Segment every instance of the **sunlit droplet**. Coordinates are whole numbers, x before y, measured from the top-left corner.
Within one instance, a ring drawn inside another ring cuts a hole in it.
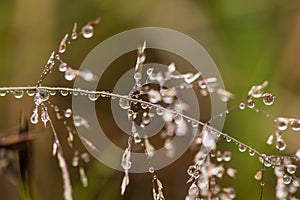
[[[272,133],[268,138],[266,143],[269,145],[272,145],[273,143],[274,136]]]
[[[284,184],[288,185],[289,184],[290,184],[292,180],[291,176],[290,176],[286,174],[284,174],[283,176],[283,180],[282,178]]]
[[[81,32],[84,38],[91,38],[92,37],[94,33],[94,29],[92,25],[88,24],[82,28]]]
[[[24,94],[24,91],[22,90],[17,90],[19,89],[13,91],[13,93],[14,97],[18,99],[22,98]]]
[[[64,115],[67,119],[68,118],[71,117],[72,113],[72,110],[69,108],[65,110]]]
[[[63,96],[67,96],[69,94],[68,90],[60,90],[60,94]]]
[[[149,167],[149,170],[147,170],[151,173],[154,173],[155,169],[154,171],[154,167]]]
[[[290,125],[292,129],[292,130],[296,131],[300,131],[300,120],[298,119],[290,119]]]
[[[285,150],[287,145],[286,144],[283,139],[281,139],[281,138],[277,140],[276,143],[276,148],[280,151],[284,151]]]
[[[31,115],[30,120],[30,122],[33,124],[37,124],[38,122],[38,114],[39,113],[35,112]]]
[[[288,173],[290,174],[294,174],[296,172],[297,168],[297,166],[292,164],[289,164],[285,166],[287,170]]]
[[[288,125],[288,120],[287,118],[279,117],[274,120],[276,124],[278,129],[282,131],[287,129]]]
[[[93,94],[88,94],[88,98],[92,101],[96,101],[99,97],[99,94],[91,93]]]
[[[122,109],[129,109],[130,107],[130,101],[124,98],[120,98],[119,100],[119,104]]]
[[[61,64],[60,62],[59,69],[60,72],[65,72],[66,71],[68,67],[67,68],[67,63],[63,62]]]
[[[244,152],[248,149],[247,148],[245,145],[241,144],[239,144],[238,147],[240,152]]]
[[[32,89],[26,91],[28,96],[30,96],[30,97],[35,95],[36,93],[36,91]],[[0,95],[1,97],[1,92]]]
[[[157,107],[156,110],[157,115],[162,116],[164,113],[164,109],[159,107]]]
[[[139,134],[140,133],[135,132],[133,135],[134,140],[134,144],[135,143],[137,144],[141,142],[141,138]]]
[[[274,103],[275,99],[275,98],[272,94],[268,93],[265,93],[263,96],[263,101],[265,105],[272,105]]]

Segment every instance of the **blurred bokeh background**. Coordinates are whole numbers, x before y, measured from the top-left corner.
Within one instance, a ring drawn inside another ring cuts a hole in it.
[[[227,89],[235,94],[235,98],[228,103],[228,107],[235,105],[244,99],[251,85],[259,84],[266,80],[270,82],[268,90],[276,95],[276,103],[265,110],[275,115],[300,118],[300,62],[299,58],[300,46],[300,2],[296,0],[255,0],[251,1],[229,0],[210,1],[182,0],[164,1],[157,0],[145,1],[99,0],[73,1],[43,0],[14,1],[0,0],[0,86],[23,86],[35,84],[52,50],[56,49],[63,35],[71,30],[75,21],[81,25],[100,16],[102,20],[100,25],[96,27],[95,35],[92,39],[79,41],[69,48],[65,57],[72,66],[78,66],[93,47],[110,36],[128,29],[149,26],[170,28],[188,35],[203,45],[218,66]],[[131,174],[131,182],[125,195],[121,198],[120,189],[122,174],[92,160],[87,167],[89,186],[85,189],[80,184],[78,171],[70,166],[70,171],[74,188],[74,199],[152,199],[151,176],[147,174]],[[33,156],[32,181],[33,199],[62,199],[62,184],[60,172],[56,158],[51,156],[53,138],[48,129],[44,130],[41,126],[30,126],[31,130],[44,131],[46,135],[33,143]],[[275,154],[274,147],[268,147],[265,142],[268,136],[274,129],[273,122],[259,114],[245,110],[231,113],[226,120],[225,131],[261,151]],[[253,177],[261,166],[257,159],[239,152],[235,146],[219,140],[219,149],[232,150],[233,160],[228,164],[239,171],[235,180],[225,179],[224,185],[231,185],[237,190],[237,199],[250,200],[259,199],[260,185]],[[170,166],[157,172],[164,185],[166,199],[184,199],[188,186],[185,182],[188,178],[186,170],[192,159],[193,151],[188,153]],[[19,100],[10,95],[0,98],[0,130],[3,135],[16,133],[20,114],[28,117],[32,114],[33,105],[32,98],[25,97]],[[8,174],[1,174],[0,179],[0,199],[16,200],[20,198],[18,185],[12,184]],[[288,146],[286,154],[294,152],[300,147],[300,137],[294,132],[287,131],[283,134]],[[274,192],[275,180],[271,169],[266,174],[264,199],[275,199]],[[64,80],[62,73],[57,73],[45,81],[48,85],[63,86],[73,86]],[[54,97],[55,103],[66,108],[71,105],[71,98]],[[63,138],[65,133],[62,125],[57,121],[57,127]],[[65,153],[70,163],[71,153]],[[133,67],[134,60],[125,67]],[[112,128],[112,132],[119,130]]]

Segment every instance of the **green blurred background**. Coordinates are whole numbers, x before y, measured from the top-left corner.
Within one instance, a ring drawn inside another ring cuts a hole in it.
[[[180,0],[166,1],[162,0],[142,1],[102,0],[72,1],[42,0],[14,1],[0,0],[0,86],[23,86],[35,84],[52,50],[56,49],[60,40],[65,33],[70,31],[75,21],[82,25],[100,15],[102,23],[96,27],[94,39],[75,42],[65,57],[73,66],[79,66],[90,50],[99,43],[110,36],[128,29],[147,26],[165,27],[179,31],[193,38],[203,45],[218,66],[223,78],[226,88],[235,94],[235,99],[228,103],[229,107],[237,104],[244,99],[251,85],[259,84],[266,80],[271,81],[268,90],[276,95],[276,104],[266,108],[271,114],[300,118],[300,62],[299,58],[300,46],[300,2],[296,0],[285,1],[281,0],[256,0],[250,1],[226,0],[210,1]],[[89,188],[82,188],[77,170],[70,167],[75,199],[152,199],[151,175],[131,174],[131,182],[124,196],[120,197],[120,186],[122,174],[104,166],[100,162],[92,161],[88,166]],[[62,184],[57,160],[51,156],[52,138],[51,133],[34,142],[34,158],[32,179],[33,199],[62,199]],[[224,131],[227,132],[261,151],[276,153],[273,147],[267,147],[265,142],[268,136],[274,129],[272,121],[247,110],[233,113],[227,117]],[[228,164],[239,171],[235,180],[225,179],[224,185],[234,186],[237,192],[237,199],[249,200],[258,199],[260,187],[258,182],[253,177],[260,167],[257,159],[237,151],[235,145],[219,140],[219,149],[232,150],[233,160]],[[165,195],[167,199],[184,199],[188,186],[185,182],[188,178],[185,172],[192,159],[193,153],[189,152],[173,164],[157,172],[164,184]],[[3,134],[13,133],[17,128],[20,110],[27,118],[32,113],[33,103],[31,98],[25,97],[20,100],[7,96],[0,99],[0,111],[1,115],[0,128]],[[7,174],[2,174],[0,180],[0,191],[1,199],[20,199],[19,189],[9,181]],[[291,153],[300,147],[298,133],[286,131],[283,136],[288,144],[287,153]],[[271,170],[267,170],[264,199],[275,199],[274,192],[275,180]],[[46,81],[48,85],[71,86],[71,83],[64,83],[62,74],[59,73]],[[58,98],[54,100],[58,105],[71,106],[70,98]],[[43,130],[41,126],[34,126],[33,130]],[[57,123],[60,131],[64,134],[62,125]],[[134,66],[129,62],[127,67]],[[69,159],[71,154],[67,153]]]

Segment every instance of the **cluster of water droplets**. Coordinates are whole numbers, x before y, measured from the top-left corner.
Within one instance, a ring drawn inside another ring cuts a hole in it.
[[[292,199],[296,197],[296,192],[298,192],[300,188],[300,185],[299,180],[296,176],[297,165],[293,164],[290,159],[283,159],[281,165],[275,167],[274,170],[274,174],[275,174],[277,178],[276,191],[276,196],[279,200],[288,199]]]
[[[287,145],[286,144],[283,138],[282,133],[284,131],[288,129],[289,128],[294,131],[300,131],[300,119],[282,117],[278,117],[274,119],[274,122],[276,129],[272,134],[268,136],[267,143],[268,145],[272,145],[274,142],[275,139],[275,144],[276,148],[280,151],[284,151],[285,150]]]
[[[224,161],[227,162],[231,160],[231,153],[228,151],[223,152],[219,151],[213,151],[208,154],[201,149],[196,155],[194,160],[195,164],[188,166],[187,172],[190,178],[187,182],[192,182],[188,190],[188,194],[185,199],[187,200],[207,198],[216,199],[235,199],[236,195],[234,188],[230,187],[222,187],[218,185],[216,180],[222,178],[225,173],[230,177],[235,177],[236,173],[235,169],[229,167],[225,167],[223,163]]]

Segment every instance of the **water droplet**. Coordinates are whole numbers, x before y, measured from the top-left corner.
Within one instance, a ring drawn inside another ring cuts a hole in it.
[[[192,127],[197,128],[199,125],[197,121],[192,120],[191,123]]]
[[[74,155],[72,159],[72,165],[73,167],[77,167],[79,164],[79,159],[78,155]]]
[[[135,143],[137,144],[141,142],[141,137],[140,139],[139,133],[135,132],[133,136],[134,140],[134,144]]]
[[[255,155],[255,151],[254,150],[250,148],[249,150],[249,154],[250,156],[254,156]]]
[[[239,108],[242,110],[244,110],[246,105],[245,106],[245,102],[244,104],[243,102],[239,104]]]
[[[247,148],[245,145],[241,144],[239,144],[238,147],[240,152],[244,152],[248,149]]]
[[[72,41],[73,40],[77,39],[78,35],[78,33],[76,32],[72,32],[71,37]]]
[[[262,178],[262,170],[260,170],[255,174],[254,178],[257,180],[261,180]]]
[[[298,119],[290,119],[290,125],[292,129],[292,130],[296,131],[300,131],[300,120]]]
[[[79,115],[75,115],[74,117],[73,115],[73,122],[76,127],[78,127],[82,125],[82,119]]]
[[[52,96],[56,95],[56,91],[54,90],[50,90],[48,91],[51,96]]]
[[[36,93],[34,89],[31,89],[26,91],[28,96],[30,96],[30,97],[35,95]],[[1,92],[0,95],[1,97]]]
[[[284,151],[286,148],[286,144],[283,139],[282,140],[281,138],[277,140],[276,143],[276,148],[280,151]]]
[[[64,76],[66,80],[71,81],[75,79],[77,73],[76,72],[76,71],[69,67],[65,72],[65,76]]]
[[[67,69],[68,68],[67,63],[63,62],[61,62],[59,66],[59,71],[61,72],[65,72]]]
[[[134,79],[136,80],[140,80],[141,78],[141,73],[137,72],[134,74]]]
[[[226,135],[224,136],[227,142],[231,142],[233,140],[228,136]]]
[[[263,96],[263,103],[266,105],[272,105],[274,103],[275,99],[275,98],[272,94],[268,93],[265,93]]]
[[[82,28],[81,32],[84,38],[91,38],[92,37],[94,33],[94,29],[92,25],[88,24]]]
[[[68,118],[71,117],[72,113],[72,110],[69,108],[65,110],[64,115],[67,119]]]
[[[214,138],[211,133],[211,130],[206,127],[203,127],[202,134],[202,145],[205,147],[209,148],[213,148],[215,146],[215,142],[216,142]]]
[[[96,101],[99,97],[99,94],[91,93],[93,94],[88,94],[88,98],[92,101]]]
[[[282,178],[284,184],[288,185],[289,184],[291,183],[292,179],[289,175],[284,174],[283,176],[283,180]]]
[[[253,100],[252,99],[248,100],[247,105],[247,106],[252,109],[253,108],[255,107],[255,104]]]
[[[60,90],[60,94],[63,96],[67,96],[69,94],[68,90]]]
[[[272,133],[268,138],[266,143],[269,145],[272,145],[273,143],[274,136]]]
[[[229,151],[225,151],[223,154],[223,160],[227,162],[231,160],[231,152]]]
[[[276,124],[278,129],[282,131],[287,129],[288,125],[288,120],[287,118],[279,117],[274,120]]]
[[[131,156],[131,152],[127,149],[125,149],[125,150],[122,157],[121,165],[123,169],[127,170],[131,168],[131,164],[130,160]]]
[[[296,172],[297,168],[297,166],[292,164],[285,165],[286,168],[288,173],[290,174],[294,174]]]
[[[122,109],[129,109],[130,107],[130,101],[124,98],[120,98],[119,100],[119,104]]]
[[[35,112],[31,115],[30,120],[30,122],[33,124],[37,124],[38,122],[38,115],[37,111],[33,111]]]
[[[264,166],[267,167],[271,167],[272,166],[272,162],[271,158],[270,158],[267,156],[266,156],[263,162]]]
[[[43,102],[48,100],[50,96],[49,92],[47,91],[49,90],[43,89],[39,89],[38,93],[40,94],[40,97]]]
[[[154,171],[154,167],[149,167],[149,171],[150,173],[154,173],[155,169]]]
[[[81,71],[79,71],[79,75],[86,81],[91,82],[96,80],[97,78],[97,76],[90,71],[91,70],[85,69]]]
[[[156,110],[157,115],[162,116],[164,113],[164,109],[159,107],[157,107]]]
[[[181,124],[183,120],[182,116],[178,114],[175,114],[174,117],[174,122],[177,124]]]
[[[175,64],[172,62],[168,67],[168,71],[171,73],[175,71],[176,69]]]
[[[68,40],[68,36],[70,35],[66,34],[62,40],[61,40],[58,51],[60,53],[64,53],[66,50]]]
[[[153,72],[153,69],[155,68],[148,68],[146,73],[147,73],[148,76],[151,76]]]
[[[36,106],[39,106],[42,102],[41,96],[40,93],[36,93],[35,97],[34,98],[34,102]]]
[[[22,98],[24,94],[24,91],[22,90],[14,90],[13,93],[14,97],[18,99]]]
[[[147,109],[148,107],[149,106],[145,103],[141,103],[142,110],[143,109]]]
[[[223,157],[221,152],[219,151],[217,151],[216,154],[216,161],[218,162],[222,162],[223,161]]]
[[[2,90],[0,90],[0,96],[3,96],[1,97],[6,96],[7,92],[8,91]]]
[[[187,170],[187,172],[189,176],[193,176],[196,171],[196,166],[194,165],[190,165]]]

